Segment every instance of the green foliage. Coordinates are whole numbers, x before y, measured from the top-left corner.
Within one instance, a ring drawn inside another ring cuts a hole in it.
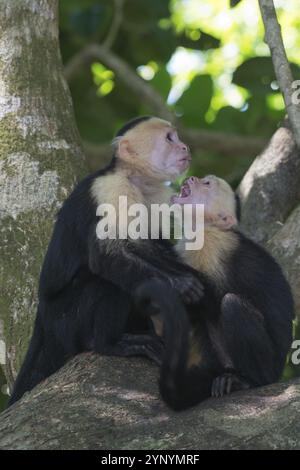
[[[190,85],[177,102],[177,109],[179,113],[182,113],[182,121],[186,126],[197,127],[205,126],[205,115],[209,108],[213,94],[213,82],[211,76],[207,75],[198,75],[191,81]]]
[[[150,64],[153,73],[148,76],[149,83],[166,101],[171,95],[171,105],[185,126],[193,128],[202,128],[243,135],[268,137],[273,133],[285,113],[282,99],[277,86],[272,64],[267,48],[263,41],[263,30],[260,22],[254,27],[248,27],[250,14],[259,16],[258,7],[250,0],[232,0],[226,4],[215,0],[203,0],[200,10],[198,0],[125,0],[122,14],[122,20],[111,49],[135,71]],[[115,71],[108,70],[103,64],[96,63],[83,65],[80,73],[73,77],[70,84],[78,127],[84,140],[96,143],[107,142],[113,135],[117,127],[125,121],[141,113],[153,113],[122,82]],[[93,42],[103,42],[109,33],[115,12],[113,0],[60,0],[60,31],[62,55],[65,62],[83,47]],[[236,180],[237,176],[241,177],[250,161],[241,155],[239,159],[226,157],[226,161],[219,155],[208,153],[197,156],[200,169],[206,166],[201,164],[206,158],[213,163],[213,167],[219,174]],[[280,23],[287,24],[296,31],[300,24],[300,13],[292,18],[286,12]],[[299,66],[293,62],[292,67],[295,79],[300,77]],[[290,44],[293,36],[289,37]]]
[[[156,71],[150,83],[162,96],[166,101],[172,87],[172,78],[167,70],[167,64],[178,47],[184,47],[189,50],[204,51],[219,47],[220,40],[198,28],[187,28],[179,31],[171,20],[170,1],[127,0],[124,5],[123,19],[114,43],[113,51],[129,64],[134,69],[151,61],[155,66]],[[123,84],[113,72],[107,70],[101,63],[93,63],[90,69],[87,65],[72,80],[70,84],[78,127],[84,140],[97,143],[110,140],[118,125],[135,115],[146,112],[151,113]],[[102,42],[108,33],[113,16],[113,2],[105,0],[72,1],[60,0],[60,31],[62,55],[65,62],[84,46],[94,41]],[[199,75],[193,79],[176,106],[183,115],[183,122],[193,127],[206,126],[205,115],[209,108],[213,93],[213,81],[210,75]]]
[[[241,1],[242,0],[230,0],[230,7],[232,8],[239,4]]]
[[[273,91],[274,92],[278,90],[278,87],[276,83],[276,79],[272,62],[271,57],[254,57],[245,61],[237,68],[233,74],[232,82],[240,86],[248,89],[252,93],[256,95],[261,95],[263,96]],[[295,64],[291,64],[292,72],[295,79],[300,79],[300,68]]]
[[[157,23],[161,18],[169,17],[170,13],[169,4],[169,0],[151,0],[151,2],[148,0],[132,0],[125,2],[124,13],[124,17],[130,21],[134,25],[145,28],[151,28],[153,24]]]
[[[129,64],[133,70],[143,65],[151,64],[155,75],[148,82],[167,101],[170,92],[178,82],[182,83],[183,93],[172,105],[185,126],[196,128],[209,128],[224,132],[239,133],[243,135],[271,135],[284,113],[281,102],[268,99],[270,95],[278,95],[278,91],[271,88],[275,81],[274,72],[269,57],[247,57],[232,73],[232,84],[240,94],[244,93],[244,99],[239,107],[233,106],[225,100],[218,83],[219,72],[217,70],[219,62],[207,58],[220,54],[224,46],[220,34],[213,34],[195,22],[185,22],[183,17],[185,9],[180,17],[176,12],[176,8],[181,5],[181,0],[168,1],[128,0],[124,3],[121,24],[113,45],[113,51]],[[91,66],[87,64],[72,80],[70,84],[78,127],[84,140],[100,144],[112,138],[117,126],[139,113],[152,113],[119,79],[116,73],[108,69],[102,64],[95,62]],[[61,45],[63,60],[67,61],[84,46],[95,41],[100,43],[104,41],[110,29],[114,13],[114,2],[107,0],[78,0],[74,1],[60,0],[60,23]],[[208,60],[202,72],[182,69],[181,75],[170,74],[169,62],[178,50],[188,53],[199,53],[204,61]],[[224,163],[221,156],[210,154],[206,157],[217,164],[212,166],[224,176],[231,175],[231,172],[241,175],[246,166],[240,163],[240,170],[232,167],[233,158]],[[197,157],[205,159],[205,155]]]
[[[207,50],[220,47],[220,40],[213,36],[205,33],[198,29],[191,29],[193,30],[186,29],[185,32],[177,36],[177,47],[184,47],[188,49],[198,50]]]
[[[150,83],[154,89],[160,93],[165,100],[168,98],[172,85],[172,81],[171,77],[166,68],[167,67],[161,66],[156,73]]]

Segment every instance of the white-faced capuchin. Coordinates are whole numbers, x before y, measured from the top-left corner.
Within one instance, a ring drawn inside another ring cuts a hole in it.
[[[158,334],[162,334],[157,327],[162,325],[165,350],[162,360],[159,384],[162,397],[169,406],[178,411],[194,405],[211,396],[218,397],[235,390],[264,385],[278,381],[282,373],[292,340],[293,300],[290,288],[278,264],[267,251],[246,237],[236,229],[236,202],[234,193],[226,182],[214,176],[202,178],[190,177],[183,184],[179,195],[172,198],[172,202],[180,204],[204,204],[204,247],[197,251],[185,250],[185,240],[180,240],[176,248],[183,260],[199,272],[204,288],[204,296],[196,304],[185,307],[176,293],[159,282],[152,281],[140,287],[137,292],[137,306],[152,318]]]
[[[114,142],[114,157],[108,167],[89,176],[81,181],[64,203],[59,212],[41,271],[39,287],[39,304],[33,334],[27,355],[16,381],[10,403],[14,403],[27,391],[58,369],[71,357],[85,351],[94,351],[100,354],[126,356],[142,354],[154,359],[161,353],[157,340],[151,334],[135,335],[143,331],[145,320],[134,311],[132,297],[139,283],[152,278],[163,281],[178,292],[184,302],[188,303],[199,299],[202,294],[202,285],[196,272],[176,257],[170,243],[165,240],[121,238],[102,240],[97,237],[96,228],[99,218],[96,214],[98,205],[108,203],[118,208],[119,196],[127,196],[128,204],[143,203],[148,206],[153,203],[169,202],[170,190],[165,183],[175,179],[188,168],[191,157],[187,146],[180,141],[175,128],[168,122],[152,117],[142,117],[129,122],[118,132]],[[116,219],[119,231],[122,222]]]

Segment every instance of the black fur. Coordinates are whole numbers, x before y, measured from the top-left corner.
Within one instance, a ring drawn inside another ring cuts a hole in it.
[[[137,305],[151,316],[159,314],[163,319],[166,350],[160,373],[160,391],[163,398],[169,406],[176,410],[183,409],[196,404],[212,395],[220,396],[233,390],[259,386],[277,381],[281,376],[292,340],[292,322],[294,315],[293,299],[290,288],[278,264],[264,249],[241,234],[235,231],[239,246],[226,262],[226,281],[220,289],[212,280],[202,275],[205,296],[196,304],[186,308],[181,301],[171,289],[166,292],[166,287],[154,281],[141,286],[137,294]],[[192,331],[200,350],[200,360],[197,366],[188,367],[188,358],[190,349],[189,336]]]
[[[20,398],[23,394],[62,366],[69,358],[83,351],[94,351],[104,354],[128,355],[137,354],[138,348],[131,339],[126,342],[123,337],[124,333],[148,332],[148,322],[134,311],[132,303],[132,295],[139,283],[153,277],[170,283],[184,295],[189,296],[195,284],[201,289],[201,284],[193,270],[176,259],[170,244],[163,240],[118,241],[112,251],[108,251],[106,240],[101,241],[96,238],[97,208],[90,195],[90,188],[96,178],[118,171],[116,157],[107,168],[87,177],[81,181],[64,203],[58,215],[41,271],[39,286],[39,305],[33,334],[27,355],[16,381],[10,401],[10,405]],[[119,131],[117,135],[122,135],[141,122],[150,118],[144,117],[130,122]],[[147,354],[147,348],[141,344],[140,352]],[[152,338],[148,342],[152,348]],[[148,357],[153,357],[152,350]]]
[[[139,124],[152,118],[152,116],[142,116],[133,119],[128,122],[117,132],[116,137],[119,137],[124,135],[130,130],[137,126]]]
[[[235,194],[236,210],[236,216],[238,221],[242,220],[241,219],[241,203],[239,195],[236,192]]]

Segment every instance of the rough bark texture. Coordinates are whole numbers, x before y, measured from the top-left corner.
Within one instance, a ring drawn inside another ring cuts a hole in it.
[[[285,102],[285,106],[289,117],[298,148],[300,151],[300,108],[299,103],[294,102],[293,97],[294,88],[293,85],[294,80],[292,74],[290,64],[289,64],[282,37],[280,25],[278,21],[276,11],[273,0],[259,0],[259,4],[264,25],[265,31],[265,40],[270,49],[273,64],[276,77]]]
[[[53,225],[55,214],[76,180],[84,171],[83,160],[69,92],[63,73],[58,41],[57,0],[11,0],[0,2],[0,208],[0,227],[1,233],[0,262],[0,356],[9,384],[13,381],[28,344],[36,308],[37,284],[41,264]]]
[[[300,209],[300,155],[291,131],[288,127],[281,126],[276,132],[263,152],[256,159],[244,177],[238,190],[242,204],[242,228],[250,237],[266,246],[281,264],[291,284],[296,304],[296,309],[299,316],[300,310]]]
[[[296,306],[296,311],[298,314],[298,320],[300,315],[300,205],[299,205],[290,215],[282,228],[281,227],[268,243],[267,246],[282,266],[292,287]]]
[[[86,354],[74,359],[56,374],[28,394],[18,403],[1,415],[0,426],[0,449],[188,449],[300,449],[300,381],[278,384],[242,393],[236,393],[222,399],[211,399],[192,409],[181,413],[171,412],[159,398],[157,383],[157,367],[146,364],[142,359],[107,358]]]
[[[273,136],[265,150],[257,157],[241,182],[239,189],[239,193],[242,204],[242,225],[245,231],[252,238],[261,243],[265,243],[281,228],[287,217],[295,206],[300,202],[300,156],[297,150],[293,135],[290,129],[286,127],[280,127]]]

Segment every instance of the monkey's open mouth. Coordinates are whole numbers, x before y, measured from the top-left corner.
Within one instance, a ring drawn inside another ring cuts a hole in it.
[[[191,195],[191,190],[189,185],[187,181],[185,181],[182,185],[180,189],[180,192],[179,197],[181,198],[185,198]]]
[[[171,200],[172,204],[183,204],[185,203],[184,199],[188,198],[191,194],[192,192],[189,184],[188,179],[184,181],[180,188],[180,191],[178,195],[175,195],[171,197]]]

